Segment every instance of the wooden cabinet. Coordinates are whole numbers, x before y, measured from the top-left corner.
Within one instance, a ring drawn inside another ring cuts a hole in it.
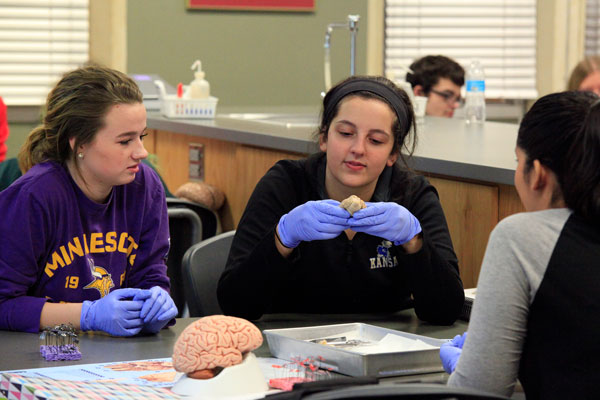
[[[241,217],[247,202],[257,182],[271,166],[281,159],[297,159],[306,156],[302,154],[272,150],[225,141],[184,134],[156,130],[149,137],[146,147],[158,157],[158,169],[173,194],[179,186],[188,181],[189,165],[189,143],[195,143],[204,145],[204,166],[205,182],[217,186],[225,193],[226,201],[220,212],[222,226],[224,231],[235,229]],[[465,288],[476,286],[481,264],[490,232],[500,219],[523,209],[513,186],[492,183],[465,181],[452,177],[426,174],[431,183],[437,188],[446,217],[456,253],[458,257],[461,275]]]
[[[202,144],[204,148],[204,181],[219,188],[224,192],[226,199],[224,205],[219,211],[223,231],[232,230],[236,228],[251,194],[259,180],[279,159],[296,159],[303,158],[302,154],[278,151],[196,136],[156,130],[153,135],[152,144],[146,147],[153,147],[158,163],[158,168],[170,191],[174,193],[177,188],[188,181],[189,171],[189,143]]]
[[[454,248],[458,258],[461,277],[465,288],[476,287],[481,265],[490,233],[499,220],[511,214],[524,211],[514,187],[507,185],[467,182],[461,181],[454,178],[427,175],[430,182],[438,191],[447,221]]]

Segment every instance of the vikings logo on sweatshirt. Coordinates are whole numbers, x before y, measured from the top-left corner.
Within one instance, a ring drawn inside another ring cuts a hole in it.
[[[44,269],[44,273],[51,279],[54,275],[55,271],[59,268],[63,268],[72,264],[77,257],[88,257],[87,254],[104,253],[122,253],[126,254],[128,263],[133,266],[136,256],[135,250],[138,249],[138,245],[132,236],[125,232],[119,234],[113,230],[105,234],[98,232],[91,233],[88,240],[88,235],[84,234],[81,235],[81,241],[79,236],[75,236],[67,243],[58,247],[49,258]]]
[[[99,291],[101,298],[105,296],[109,293],[110,289],[115,286],[110,273],[107,272],[105,268],[100,267],[94,265],[94,261],[89,257],[87,260],[90,267],[92,276],[93,276],[94,280],[82,289],[95,289]]]

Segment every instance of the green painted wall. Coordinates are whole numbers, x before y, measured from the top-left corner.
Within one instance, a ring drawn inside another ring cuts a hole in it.
[[[190,67],[195,59],[201,59],[213,95],[219,98],[219,106],[319,106],[321,98],[320,94],[324,89],[324,37],[327,24],[334,22],[347,22],[347,14],[359,14],[356,68],[358,75],[366,72],[366,38],[367,0],[317,0],[314,12],[271,12],[207,11],[187,10],[185,0],[127,0],[127,29],[128,73],[157,73],[174,86],[180,81],[187,85],[194,77]],[[348,30],[338,29],[332,33],[332,79],[334,83],[349,75],[350,34]],[[7,157],[15,157],[27,135],[39,122],[11,122]]]
[[[7,153],[6,158],[11,158],[17,156],[20,148],[29,133],[39,123],[35,122],[30,123],[9,123],[10,136],[6,142],[7,148]]]
[[[219,106],[319,105],[324,88],[324,40],[327,23],[346,22],[348,14],[359,14],[356,73],[366,73],[366,38],[367,0],[316,0],[315,12],[273,12],[211,11],[187,10],[185,0],[127,0],[127,45],[129,73],[157,73],[173,86],[180,82],[187,84],[194,78],[190,67],[195,59],[200,59],[211,87],[211,94],[219,98]],[[332,36],[332,79],[334,83],[349,75],[350,34],[348,30],[337,29]]]

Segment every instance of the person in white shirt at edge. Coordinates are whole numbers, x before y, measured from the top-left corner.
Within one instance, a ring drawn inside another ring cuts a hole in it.
[[[526,212],[510,216],[500,222],[490,236],[478,283],[476,300],[471,315],[468,332],[443,345],[440,354],[445,370],[451,374],[448,384],[452,386],[466,386],[508,396],[512,394],[518,377],[528,399],[598,399],[600,375],[600,278],[600,99],[592,92],[572,91],[551,94],[540,98],[525,116],[520,126],[515,150],[518,163],[515,174],[515,185]]]
[[[591,91],[600,96],[600,56],[588,56],[577,64],[576,66],[572,71],[567,86],[567,90]]]

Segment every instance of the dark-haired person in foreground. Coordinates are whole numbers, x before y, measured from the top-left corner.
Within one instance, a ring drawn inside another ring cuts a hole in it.
[[[433,323],[452,324],[463,306],[464,296],[456,259],[443,211],[436,191],[424,177],[415,175],[396,162],[402,156],[401,149],[414,141],[414,113],[408,95],[387,79],[379,77],[351,77],[332,88],[324,98],[322,118],[318,133],[320,152],[306,159],[278,161],[258,183],[248,203],[235,235],[227,263],[218,285],[219,303],[226,314],[256,319],[265,313],[289,312],[296,313],[335,313],[390,312],[413,305],[419,318]],[[366,202],[366,207],[350,215],[339,203],[351,195],[356,195]]]
[[[515,186],[527,212],[510,216],[500,222],[491,234],[478,283],[476,299],[469,323],[468,335],[458,336],[451,342],[442,346],[440,354],[447,372],[451,372],[449,385],[470,387],[510,396],[518,377],[528,399],[598,399],[600,376],[600,189],[600,100],[594,93],[573,91],[547,95],[538,100],[524,117],[519,130],[516,147],[517,165],[515,176]]]
[[[421,58],[413,62],[409,67],[412,72],[407,73],[406,79],[411,85],[416,96],[423,96],[428,98],[426,110],[426,114],[431,116],[446,117],[452,117],[456,108],[460,107],[461,101],[461,88],[465,82],[465,72],[463,68],[453,60],[445,56],[439,55],[430,55]]]

